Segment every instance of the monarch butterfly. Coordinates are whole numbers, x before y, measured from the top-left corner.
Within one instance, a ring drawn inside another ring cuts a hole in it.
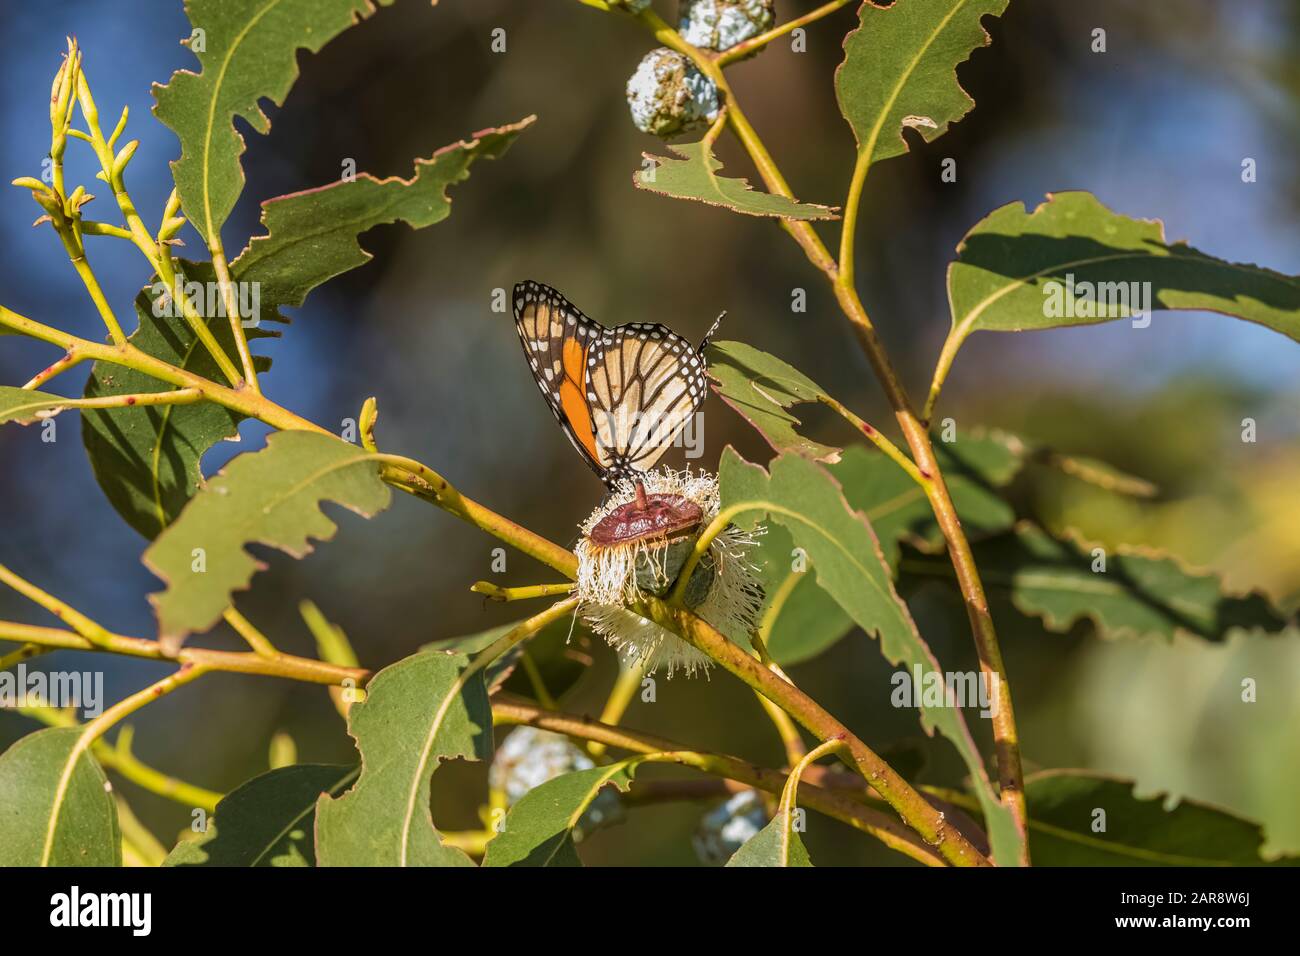
[[[702,353],[721,321],[721,315],[697,348],[661,324],[633,323],[609,329],[586,316],[555,289],[530,280],[515,285],[513,303],[517,330],[535,381],[564,432],[588,464],[611,491],[620,479],[651,470],[704,400],[706,393],[705,363]]]

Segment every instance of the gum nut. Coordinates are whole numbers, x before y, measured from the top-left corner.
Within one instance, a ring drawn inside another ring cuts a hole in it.
[[[716,118],[719,109],[717,89],[713,82],[696,70],[684,56],[666,48],[660,48],[646,55],[628,82],[626,93],[633,122],[641,131],[662,137],[668,137],[697,126],[702,126]]]
[[[723,51],[770,29],[774,21],[774,0],[687,0],[681,7],[679,31],[685,41],[699,48]]]

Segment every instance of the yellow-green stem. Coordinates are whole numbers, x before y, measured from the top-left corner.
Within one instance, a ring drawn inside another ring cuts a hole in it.
[[[781,794],[787,779],[784,774],[728,755],[696,752],[675,742],[655,736],[608,725],[585,716],[549,712],[502,693],[493,702],[494,722],[510,724],[526,724],[581,740],[591,741],[634,753],[676,753],[682,765],[774,794]],[[886,814],[866,806],[849,796],[806,784],[802,790],[805,805],[872,835],[893,849],[930,866],[943,866],[945,861],[906,827]]]

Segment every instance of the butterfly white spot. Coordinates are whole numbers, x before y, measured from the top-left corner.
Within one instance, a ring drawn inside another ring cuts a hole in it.
[[[548,381],[553,380],[554,374],[551,368],[547,368],[543,370],[545,377]]]
[[[572,326],[576,324],[576,318],[572,315],[567,316],[567,325]]]

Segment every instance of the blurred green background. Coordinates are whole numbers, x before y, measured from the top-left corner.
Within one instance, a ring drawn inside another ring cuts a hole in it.
[[[348,159],[372,174],[410,176],[412,160],[481,128],[539,115],[502,161],[481,164],[454,192],[451,218],[422,232],[382,227],[363,238],[376,261],[314,292],[281,339],[262,348],[277,364],[264,383],[272,397],[328,427],[355,417],[365,397],[378,396],[380,444],[431,463],[468,495],[566,544],[603,491],[554,425],[526,371],[509,316],[491,311],[492,291],[529,277],[554,285],[601,322],[662,321],[695,338],[726,308],[724,333],[786,358],[882,428],[891,416],[823,280],[776,224],[633,189],[641,152],[664,149],[629,123],[623,84],[652,44],[640,29],[571,1],[400,0],[313,55],[266,138],[247,131],[246,191],[223,236],[232,251],[258,230],[259,200],[336,180]],[[857,270],[864,300],[912,389],[923,389],[948,324],[943,272],[961,235],[993,207],[1063,189],[1089,189],[1119,213],[1163,219],[1170,234],[1217,256],[1297,272],[1300,4],[1182,0],[1161,4],[1015,0],[959,76],[979,106],[946,136],[872,170],[865,200]],[[1296,445],[1300,349],[1268,330],[1216,316],[1158,314],[1147,330],[1123,324],[1014,336],[982,333],[964,347],[940,407],[963,428],[993,424],[1072,453],[1096,456],[1160,486],[1154,501],[1129,501],[1038,470],[1013,490],[1021,512],[1104,543],[1156,545],[1224,575],[1230,590],[1262,589],[1288,609],[1300,600],[1300,450]],[[1269,852],[1300,852],[1300,643],[1285,638],[1101,642],[1082,624],[1067,637],[1009,618],[1000,621],[1028,768],[1077,766],[1134,777],[1143,791],[1196,796],[1264,822]],[[338,538],[301,562],[275,553],[240,608],[286,651],[314,653],[296,604],[308,596],[349,633],[364,664],[375,669],[431,641],[513,620],[520,609],[486,605],[466,588],[477,578],[528,584],[553,575],[515,553],[504,575],[490,573],[494,541],[443,513],[404,497],[374,522],[345,517]],[[70,2],[8,8],[0,41],[0,166],[6,179],[37,174],[48,143],[46,94],[68,34],[77,35],[102,112],[132,106],[128,136],[143,140],[127,181],[147,221],[159,218],[178,144],[149,114],[149,86],[195,61],[176,41],[190,33],[178,2]],[[98,493],[71,414],[47,445],[37,429],[0,429],[0,561],[123,634],[153,634],[146,594],[159,584],[137,561],[144,544]],[[260,678],[214,675],[137,715],[135,752],[146,762],[222,791],[265,769],[271,733],[290,732],[304,761],[351,761],[352,745],[323,691]],[[781,42],[729,73],[746,109],[801,199],[841,205],[853,158],[853,137],[836,109],[830,81],[854,13],[849,7],[810,28],[804,54]],[[25,190],[0,192],[0,302],[83,335],[99,335],[98,320],[50,230],[36,230]],[[749,691],[718,671],[709,679],[660,681],[656,704],[632,704],[629,725],[776,764],[781,748]],[[888,707],[890,667],[858,632],[792,675],[874,747],[922,736],[913,714]],[[702,805],[648,806],[582,847],[590,863],[693,863],[689,837]],[[914,611],[947,669],[974,667],[972,640],[946,595],[923,594]],[[121,316],[148,275],[128,244],[98,239],[89,254]],[[434,815],[447,828],[474,826],[484,768],[452,765],[440,780]],[[806,839],[818,863],[895,862],[901,859],[817,816]],[[706,466],[730,443],[752,460],[769,454],[757,436],[715,397],[705,407]],[[110,699],[140,688],[165,671],[153,664],[60,652],[43,666],[105,669]],[[187,809],[117,781],[140,817],[168,842],[190,820]],[[0,350],[0,381],[18,385],[55,357],[50,349],[8,337]],[[597,714],[616,668],[604,647],[565,708]],[[925,782],[959,784],[961,764],[944,741],[926,741]],[[266,429],[246,424],[242,442],[209,453],[208,473],[237,452],[261,446]],[[88,149],[70,144],[67,182],[95,183]],[[1,592],[0,617],[52,623],[11,593]],[[0,746],[35,728],[26,718],[0,712]],[[725,139],[718,152],[729,174],[754,177],[740,151]],[[807,416],[817,438],[847,440],[832,421]],[[1241,677],[1259,681],[1258,703],[1240,703]],[[815,4],[777,0],[782,20]],[[807,313],[790,312],[792,289],[807,290]],[[1257,420],[1258,442],[1241,442],[1242,418]],[[1256,159],[1258,182],[1241,182],[1242,158]],[[234,648],[236,638],[217,630],[200,642]],[[957,182],[941,182],[940,163],[957,159]],[[1107,30],[1107,53],[1091,52],[1095,27]],[[491,31],[506,30],[507,51],[491,52]],[[79,372],[57,382],[60,392],[80,388]]]

